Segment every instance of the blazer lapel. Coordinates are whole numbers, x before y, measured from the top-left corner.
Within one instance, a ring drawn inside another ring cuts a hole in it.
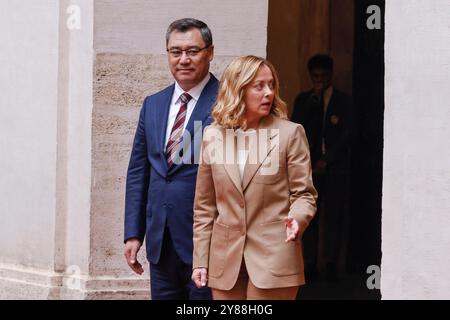
[[[257,138],[254,143],[250,147],[250,152],[256,152],[256,161],[251,161],[250,163],[251,157],[249,153],[245,167],[242,182],[242,189],[244,193],[254,176],[272,150],[276,147],[276,144],[272,142],[272,139],[278,135],[278,131],[271,130],[274,116],[270,115],[262,120],[260,127],[258,130],[258,134]],[[266,145],[259,143],[259,138],[265,139]],[[261,129],[265,129],[266,136],[263,135]],[[262,150],[258,149],[262,148]]]
[[[229,130],[223,129],[222,136],[226,138],[224,145],[223,140],[219,140],[224,148],[223,150],[224,154],[222,159],[224,168],[230,178],[238,191],[243,195],[242,185],[237,159],[237,149],[236,136],[233,130]]]

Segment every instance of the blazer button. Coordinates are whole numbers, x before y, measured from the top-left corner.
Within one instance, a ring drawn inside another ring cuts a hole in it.
[[[168,177],[167,176],[165,180],[167,184],[168,183],[171,183],[172,182],[172,178]]]
[[[242,200],[240,203],[240,205],[243,209],[245,205],[245,204]]]

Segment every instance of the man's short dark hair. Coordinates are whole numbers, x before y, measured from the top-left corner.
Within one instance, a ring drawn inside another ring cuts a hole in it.
[[[322,68],[329,71],[333,71],[333,60],[329,55],[323,54],[317,54],[315,55],[309,59],[308,64],[308,68],[309,72],[310,72],[315,69]]]
[[[173,31],[184,32],[194,28],[199,29],[206,46],[211,46],[213,41],[211,31],[207,25],[203,22],[199,20],[191,18],[185,18],[174,21],[170,24],[167,30],[166,35],[166,46],[168,43],[170,35]]]

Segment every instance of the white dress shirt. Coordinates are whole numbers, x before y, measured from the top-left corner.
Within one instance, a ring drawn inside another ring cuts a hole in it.
[[[170,106],[168,119],[167,120],[167,126],[165,138],[165,142],[164,146],[167,146],[168,140],[169,140],[173,125],[180,108],[181,104],[180,96],[185,92],[176,81],[175,86]],[[190,117],[201,94],[204,88],[210,79],[210,74],[208,73],[206,77],[197,85],[187,92],[193,98],[188,102],[186,116],[183,126],[183,133],[185,129]]]
[[[332,85],[330,85],[324,92],[323,97],[324,101],[324,105],[323,124],[323,130],[325,130],[326,120],[326,115],[329,104],[334,90]],[[324,156],[326,152],[325,141],[324,137],[322,137],[322,153]]]

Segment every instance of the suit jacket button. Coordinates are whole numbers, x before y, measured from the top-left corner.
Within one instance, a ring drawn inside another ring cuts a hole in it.
[[[240,205],[243,209],[245,205],[245,204],[242,200],[240,203]]]

